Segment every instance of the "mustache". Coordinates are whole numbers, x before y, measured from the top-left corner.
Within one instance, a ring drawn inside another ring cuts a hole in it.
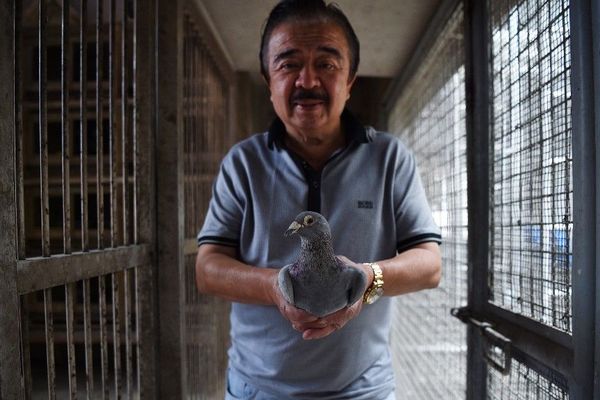
[[[292,95],[290,100],[293,102],[301,100],[315,100],[328,101],[329,97],[325,91],[319,90],[309,90],[300,88],[295,91]]]

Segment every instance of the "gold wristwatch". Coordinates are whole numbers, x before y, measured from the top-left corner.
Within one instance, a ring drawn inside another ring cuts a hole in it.
[[[363,298],[363,303],[368,304],[372,304],[378,300],[382,296],[384,291],[383,286],[384,285],[383,274],[381,267],[376,263],[367,263],[372,269],[374,274],[374,278],[372,283],[366,291]]]

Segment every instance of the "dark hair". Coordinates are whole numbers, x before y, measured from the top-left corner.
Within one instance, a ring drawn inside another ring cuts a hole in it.
[[[267,56],[269,41],[272,33],[276,27],[283,23],[288,21],[315,20],[322,20],[325,22],[332,22],[338,25],[344,32],[350,51],[350,77],[354,77],[358,68],[360,57],[360,46],[359,41],[349,21],[336,3],[325,4],[324,0],[281,0],[271,11],[266,21],[262,32],[259,56],[260,61],[261,73],[269,81]]]

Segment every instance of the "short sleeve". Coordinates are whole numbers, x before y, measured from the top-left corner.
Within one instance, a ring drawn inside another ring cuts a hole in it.
[[[414,156],[404,148],[398,159],[395,173],[394,190],[394,206],[395,208],[397,251],[401,252],[417,244],[425,242],[434,242],[441,243],[441,237],[440,230],[434,220],[418,173]]]
[[[240,239],[240,229],[243,217],[244,201],[240,188],[240,178],[239,173],[236,169],[233,161],[233,157],[230,152],[222,162],[219,173],[213,185],[212,196],[203,225],[197,237],[198,245],[205,244],[216,244],[234,247],[238,247]]]

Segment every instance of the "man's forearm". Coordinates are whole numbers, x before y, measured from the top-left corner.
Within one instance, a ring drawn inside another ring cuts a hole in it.
[[[222,246],[205,244],[200,246],[196,262],[196,283],[199,290],[204,293],[213,294],[231,301],[246,303],[269,305],[274,304],[273,295],[274,286],[276,282],[277,271],[273,269],[252,267],[241,262],[235,258],[235,249]]]
[[[405,251],[390,259],[384,260],[378,262],[383,271],[384,281],[384,295],[393,296],[417,291],[430,288],[434,288],[438,286],[441,276],[441,258],[438,243],[429,242],[418,245],[410,249]]]

